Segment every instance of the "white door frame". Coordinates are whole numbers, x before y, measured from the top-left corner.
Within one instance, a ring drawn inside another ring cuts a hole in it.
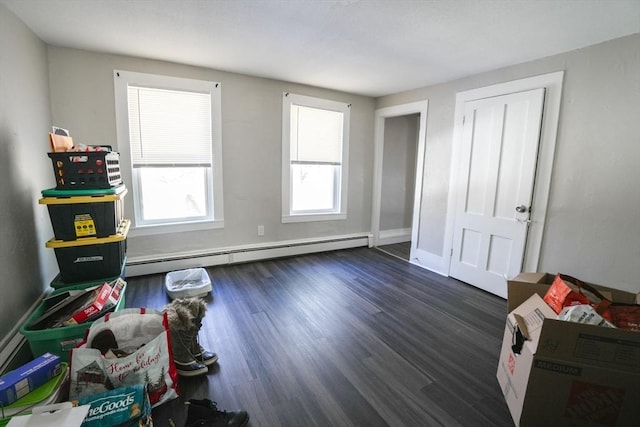
[[[380,240],[380,219],[382,184],[383,160],[385,125],[385,119],[393,117],[403,116],[418,113],[420,117],[419,121],[418,144],[416,155],[415,188],[412,227],[412,251],[417,238],[422,190],[426,136],[426,126],[428,101],[424,100],[411,103],[381,108],[375,111],[375,125],[374,138],[375,142],[374,153],[373,188],[371,230],[373,237],[373,245],[377,246]]]
[[[454,131],[452,151],[449,189],[443,253],[445,271],[450,272],[451,258],[455,222],[456,202],[460,186],[457,182],[458,170],[461,165],[461,152],[463,129],[464,104],[469,101],[540,88],[546,88],[536,171],[532,204],[531,220],[526,243],[522,271],[534,272],[538,270],[538,266],[547,211],[553,162],[555,150],[564,71],[559,71],[543,75],[513,81],[457,93],[454,121]]]

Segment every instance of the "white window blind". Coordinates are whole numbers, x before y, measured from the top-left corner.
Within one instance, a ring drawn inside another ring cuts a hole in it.
[[[334,164],[340,164],[342,157],[343,127],[343,113],[339,112],[296,105],[291,106],[291,163],[314,163],[318,162]]]
[[[207,93],[186,92],[152,88],[128,86],[131,155],[133,167],[171,165],[198,166],[212,166],[211,96]]]

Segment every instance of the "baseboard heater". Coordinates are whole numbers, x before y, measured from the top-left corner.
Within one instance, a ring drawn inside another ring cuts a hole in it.
[[[372,234],[363,234],[336,236],[328,238],[322,238],[286,241],[280,242],[213,249],[206,251],[189,252],[135,257],[128,257],[126,264],[126,276],[130,277],[167,272],[181,269],[247,262],[275,258],[313,253],[372,245]]]

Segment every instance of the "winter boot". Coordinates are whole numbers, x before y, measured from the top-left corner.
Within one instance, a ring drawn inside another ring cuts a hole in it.
[[[193,316],[187,307],[181,304],[174,304],[175,301],[168,305],[164,309],[167,314],[172,350],[176,369],[179,375],[188,377],[202,375],[208,372],[208,367],[196,360],[191,350],[191,344],[197,334],[193,321]]]
[[[218,358],[217,354],[204,349],[200,344],[198,338],[198,334],[202,326],[202,321],[206,313],[206,304],[201,298],[185,298],[180,302],[188,306],[193,318],[193,323],[196,331],[194,338],[191,342],[190,350],[197,361],[206,365],[209,366],[217,362]]]
[[[188,406],[187,419],[185,427],[194,427],[198,426],[207,427],[242,427],[246,426],[249,420],[249,416],[246,411],[240,410],[232,412],[218,410],[217,403],[207,399],[191,399],[186,403]]]

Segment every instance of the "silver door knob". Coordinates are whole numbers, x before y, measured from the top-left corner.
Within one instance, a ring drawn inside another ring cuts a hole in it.
[[[519,213],[524,213],[528,212],[528,208],[524,205],[519,205],[521,206],[518,206],[514,209]]]

